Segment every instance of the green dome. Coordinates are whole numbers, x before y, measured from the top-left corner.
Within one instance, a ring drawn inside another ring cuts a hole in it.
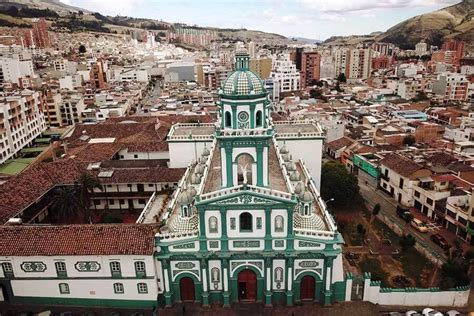
[[[239,70],[232,73],[223,83],[222,87],[222,91],[224,95],[250,95],[261,94],[265,92],[264,84],[256,74],[249,70]]]

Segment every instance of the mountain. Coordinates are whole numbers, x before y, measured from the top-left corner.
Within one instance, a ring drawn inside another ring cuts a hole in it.
[[[76,7],[65,4],[57,0],[8,0],[0,2],[0,26],[4,26],[31,27],[31,18],[40,17],[44,17],[48,19],[53,27],[65,29],[72,31],[80,30],[111,33],[128,34],[138,29],[158,30],[161,32],[166,32],[176,27],[190,27],[183,24],[173,24],[154,19],[137,18],[125,16],[106,16],[99,13]],[[251,41],[272,45],[276,45],[289,42],[289,39],[278,34],[264,32],[244,29],[228,29],[209,27],[202,27],[192,26],[191,28],[215,31],[220,39],[235,41]]]
[[[413,17],[398,24],[392,27],[382,34],[376,37],[377,41],[391,42],[404,49],[413,49],[416,43],[423,40],[432,45],[440,46],[444,39],[455,38],[465,41],[468,46],[474,45],[474,0],[465,0],[457,4],[432,12]]]

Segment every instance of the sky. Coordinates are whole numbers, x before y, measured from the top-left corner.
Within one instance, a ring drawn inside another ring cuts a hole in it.
[[[243,28],[277,33],[286,36],[293,36],[324,40],[331,36],[359,34],[367,34],[377,31],[383,31],[408,18],[445,7],[461,1],[459,0],[239,0],[126,0],[61,0],[61,2],[80,7],[91,11],[113,16],[118,15],[146,18],[151,18],[171,22],[185,23],[190,25],[209,26],[227,28]]]

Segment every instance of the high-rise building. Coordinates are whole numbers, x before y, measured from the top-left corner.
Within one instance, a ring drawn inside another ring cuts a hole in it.
[[[424,56],[428,54],[428,47],[427,43],[422,40],[423,41],[421,41],[415,45],[415,54],[418,56]]]
[[[296,65],[296,69],[301,70],[302,64],[302,57],[304,49],[301,47],[299,47],[290,53],[290,60]]]
[[[335,51],[335,75],[337,76],[342,73],[346,76],[347,79],[366,79],[370,77],[372,65],[371,49],[339,49]]]
[[[28,47],[43,48],[47,48],[51,46],[51,39],[48,30],[48,26],[44,18],[37,19],[33,19],[32,24],[32,29],[25,31],[24,35],[25,39],[25,45]]]
[[[463,101],[467,100],[467,94],[469,82],[465,76],[457,73],[443,73],[438,75],[437,80],[433,82],[432,92],[439,95],[446,101],[450,100]]]
[[[272,60],[269,56],[264,58],[254,58],[250,59],[250,70],[257,74],[258,76],[264,80],[270,77],[270,75],[272,68]]]
[[[452,39],[445,41],[442,46],[442,50],[445,51],[454,51],[454,58],[453,62],[455,65],[459,65],[460,61],[464,56],[465,52],[465,44],[463,41]]]
[[[251,40],[248,44],[248,52],[250,56],[250,58],[256,58],[256,46],[254,42],[252,41]]]
[[[303,89],[307,87],[312,85],[314,80],[320,80],[320,71],[321,55],[317,52],[304,52],[302,55],[302,60],[300,72],[301,76],[301,88]]]
[[[102,60],[98,60],[97,62],[93,64],[90,73],[91,82],[96,89],[105,89],[106,87],[107,80],[106,75],[107,68],[106,64]]]
[[[280,92],[285,92],[296,91],[300,89],[300,74],[296,67],[287,55],[279,55],[277,59],[273,63],[273,68],[270,76],[279,82]]]
[[[41,98],[38,92],[25,90],[20,93],[0,98],[0,164],[17,154],[21,149],[29,144],[46,129],[46,125],[41,104]]]

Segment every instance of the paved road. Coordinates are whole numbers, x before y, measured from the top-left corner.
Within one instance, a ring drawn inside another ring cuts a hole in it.
[[[388,214],[392,220],[396,222],[402,226],[405,226],[408,232],[415,237],[416,241],[420,244],[426,244],[430,245],[430,250],[436,254],[439,258],[447,259],[447,257],[442,249],[431,241],[429,237],[431,235],[428,233],[421,233],[416,230],[411,226],[406,224],[404,220],[397,216],[396,212],[396,208],[397,204],[396,201],[381,191],[380,190],[376,190],[372,187],[366,185],[364,181],[359,181],[360,193],[365,200],[368,208],[370,211],[377,202],[381,205],[381,209],[380,213],[384,214]]]

